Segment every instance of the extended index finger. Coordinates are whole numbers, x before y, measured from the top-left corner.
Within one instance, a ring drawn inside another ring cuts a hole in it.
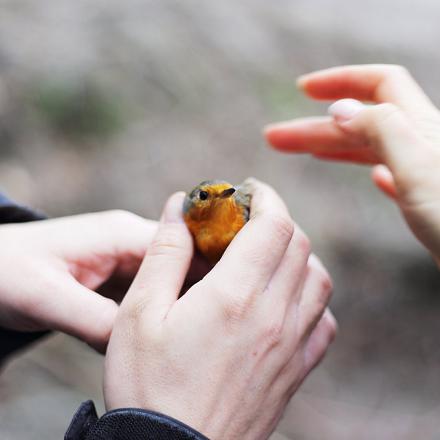
[[[353,65],[330,68],[304,75],[298,79],[298,86],[304,90],[311,97],[321,100],[336,100],[346,98],[350,98],[378,103],[389,102],[399,106],[410,113],[415,110],[419,112],[425,110],[432,111],[435,107],[406,69],[400,66],[392,65]]]
[[[333,117],[309,117],[271,124],[265,127],[264,134],[268,142],[279,151],[301,153],[307,152],[321,159],[347,161],[363,164],[374,164],[378,163],[378,159],[375,155],[373,150],[367,146],[363,140],[350,136],[334,123]]]

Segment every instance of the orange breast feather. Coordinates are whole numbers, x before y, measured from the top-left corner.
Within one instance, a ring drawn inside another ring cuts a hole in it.
[[[219,260],[227,247],[237,233],[243,226],[246,222],[245,208],[236,203],[234,199],[228,199],[211,209],[209,215],[200,213],[201,215],[194,211],[185,215],[185,221],[187,225],[194,237],[197,249],[211,262],[215,262]],[[197,206],[192,209],[197,210]]]

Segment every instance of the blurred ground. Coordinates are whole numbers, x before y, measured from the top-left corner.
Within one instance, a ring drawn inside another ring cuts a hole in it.
[[[205,178],[223,178],[238,183],[250,174],[271,183],[286,200],[294,216],[311,237],[316,250],[333,274],[336,286],[332,307],[340,323],[339,336],[324,364],[310,377],[289,407],[274,439],[318,440],[438,438],[440,401],[439,350],[440,278],[429,258],[408,232],[396,209],[370,185],[367,169],[319,162],[305,157],[282,156],[266,149],[260,134],[265,122],[326,111],[323,105],[310,103],[295,90],[294,78],[301,73],[328,66],[351,63],[383,62],[405,64],[439,105],[438,74],[440,67],[438,16],[440,5],[436,0],[350,2],[346,0],[305,0],[196,2],[132,0],[121,1],[5,0],[0,2],[0,186],[16,198],[56,216],[119,207],[156,219],[167,196],[176,189],[188,189]],[[79,402],[91,397],[100,402],[102,359],[82,344],[60,334],[11,362],[0,378],[0,439],[60,439]]]

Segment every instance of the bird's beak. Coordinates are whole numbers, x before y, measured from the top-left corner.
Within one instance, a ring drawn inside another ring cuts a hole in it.
[[[232,187],[225,190],[220,193],[219,197],[225,199],[223,198],[228,198],[234,194],[236,190],[234,187]]]

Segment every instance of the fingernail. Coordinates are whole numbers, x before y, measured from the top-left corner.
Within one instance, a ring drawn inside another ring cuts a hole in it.
[[[303,90],[305,86],[307,75],[302,75],[298,77],[296,81],[296,85],[298,89]]]
[[[351,120],[352,118],[366,107],[364,104],[357,100],[353,99],[344,99],[337,101],[330,106],[328,110],[328,113],[335,118],[338,122],[343,122]]]
[[[251,176],[244,180],[240,186],[243,192],[248,193],[252,193],[254,188],[259,184],[259,180]]]
[[[183,223],[183,201],[186,193],[179,192],[172,195],[168,200],[162,213],[161,222],[168,223]]]
[[[273,123],[269,123],[271,124],[267,124],[263,127],[262,132],[263,136],[265,136],[273,129],[274,125]]]
[[[290,128],[292,125],[292,121],[282,121],[280,122],[274,122],[266,125],[263,129],[263,135],[265,135],[266,136],[275,131]]]
[[[272,123],[265,126],[262,131],[263,138],[270,144],[272,143],[273,136],[278,134],[278,130],[282,127],[279,127],[277,123]]]

